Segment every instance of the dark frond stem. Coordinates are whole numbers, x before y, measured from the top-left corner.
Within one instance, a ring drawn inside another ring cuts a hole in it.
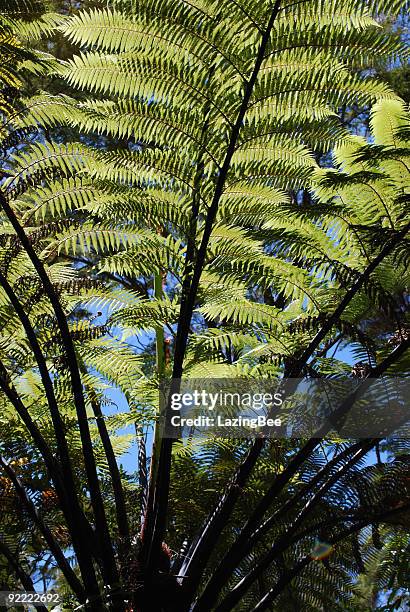
[[[192,270],[196,254],[196,241],[198,217],[200,209],[201,195],[200,189],[204,167],[205,141],[209,126],[210,103],[207,99],[204,109],[204,124],[201,131],[201,140],[202,146],[199,150],[195,166],[195,173],[193,181],[193,194],[190,220],[187,235],[187,240],[184,270],[184,277],[182,281],[181,291],[180,314],[178,326],[183,318],[182,314],[185,310],[191,282]],[[150,554],[154,524],[155,511],[154,507],[155,493],[159,467],[161,450],[160,428],[158,422],[155,426],[153,448],[151,457],[149,478],[145,512],[142,525],[143,533],[143,547],[141,557],[144,561]],[[156,345],[157,371],[159,382],[165,375],[164,328],[156,328]],[[154,278],[154,292],[157,299],[163,298],[164,284],[157,273]],[[208,77],[209,84],[215,70],[212,63]]]
[[[16,576],[22,585],[25,590],[29,592],[35,592],[35,588],[32,580],[30,576],[23,568],[16,558],[16,554],[12,552],[8,546],[0,539],[0,554],[4,556],[7,560]],[[44,606],[40,605],[36,608],[42,612],[48,612],[48,608]]]
[[[325,467],[318,472],[314,478],[291,497],[281,508],[254,531],[246,523],[240,535],[216,568],[212,571],[212,576],[201,595],[193,607],[193,612],[204,612],[212,608],[216,601],[220,590],[238,565],[240,559],[244,558],[258,541],[265,535],[272,523],[287,515],[294,508],[299,501],[309,493],[342,461],[358,451],[363,447],[363,442],[358,442],[343,451],[334,457],[327,463]]]
[[[336,323],[348,305],[380,263],[389,255],[409,231],[410,227],[410,222],[393,238],[386,244],[379,254],[365,270],[349,291],[347,291],[343,299],[332,315],[328,318],[307,348],[300,359],[285,373],[285,378],[295,378],[300,375],[309,359]],[[220,502],[207,521],[199,537],[199,543],[202,538],[208,539],[207,555],[202,555],[201,546],[196,542],[187,556],[189,560],[183,565],[183,575],[194,576],[198,585],[204,564],[208,561],[215,537],[217,539],[226,525],[240,492],[235,490],[235,478],[229,484]],[[297,470],[311,454],[318,444],[318,440],[311,438],[299,452],[284,471],[278,477],[254,511],[247,524],[249,528],[246,538],[257,528],[265,513],[275,497],[289,481]],[[256,439],[244,463],[246,467],[244,485],[258,458],[263,445],[260,439]],[[372,371],[372,377],[377,377],[378,367]],[[242,470],[242,464],[237,470]]]
[[[120,473],[111,441],[105,422],[101,407],[95,392],[91,386],[87,385],[86,390],[91,404],[106,457],[112,484],[115,502],[115,507],[118,530],[122,546],[126,550],[130,542],[130,534],[123,487]]]
[[[218,528],[219,524],[225,524],[228,522],[231,512],[247,481],[264,445],[264,440],[258,437],[252,445],[245,459],[241,464],[229,484],[224,495],[221,498],[213,513],[207,521],[205,526],[198,539],[187,553],[186,558],[181,568],[181,575],[189,575],[190,589],[191,596],[194,592],[193,586],[195,581],[195,589],[197,588],[202,574],[203,567],[196,563],[199,558],[204,559],[203,552],[206,552],[207,560],[212,551],[212,545],[215,541],[215,528]],[[202,542],[204,535],[206,539],[206,549]],[[217,534],[220,535],[218,530]],[[200,552],[201,556],[197,553]]]
[[[85,602],[87,597],[84,588],[69,564],[48,526],[44,522],[33,503],[29,497],[23,485],[10,465],[0,454],[0,465],[12,482],[15,489],[22,503],[33,522],[43,536],[50,550],[56,561],[59,568],[66,579],[68,584],[81,603]]]
[[[339,305],[325,323],[305,350],[302,355],[292,367],[287,374],[289,378],[295,378],[300,375],[302,369],[318,347],[327,334],[337,322],[350,302],[368,280],[370,276],[378,266],[394,249],[406,235],[410,229],[410,222],[390,240],[387,243],[380,252],[373,260],[354,284],[346,293]]]
[[[314,438],[308,441],[305,445],[295,456],[290,462],[284,471],[277,477],[268,491],[263,498],[246,524],[246,531],[243,530],[237,540],[243,545],[243,541],[252,535],[252,531],[258,529],[258,525],[266,511],[274,499],[282,490],[294,475],[321,440],[328,432],[332,428],[331,424],[325,424],[316,432]],[[372,371],[372,378],[381,376],[384,372],[404,354],[410,345],[410,338],[402,343]],[[360,398],[367,388],[366,378],[360,385],[332,414],[332,421],[337,422],[346,415],[356,400]],[[376,439],[367,441],[364,449],[366,453],[377,443]],[[307,506],[310,512],[312,500],[321,500],[316,494],[310,501]],[[285,540],[288,541],[292,530],[288,530]],[[357,461],[361,458],[363,450],[357,453]],[[334,476],[328,482],[334,483]],[[294,530],[296,532],[299,522],[298,518],[297,524]],[[222,608],[217,612],[221,612],[226,608]],[[231,606],[225,609],[230,610]],[[367,450],[366,446],[370,446]],[[323,486],[327,487],[327,483]],[[228,598],[233,594],[231,593]]]
[[[148,543],[152,534],[150,531],[152,524],[147,517],[153,510],[153,506],[155,491],[154,492],[159,466],[159,455],[161,444],[160,431],[160,424],[157,420],[154,427],[153,443],[150,464],[150,474],[147,482],[144,486],[141,497],[141,509],[144,505],[144,512],[141,525],[141,536],[144,543],[144,553],[146,549],[145,542]],[[157,325],[155,332],[156,368],[159,385],[165,377],[165,335],[163,325]],[[155,299],[159,300],[163,299],[165,280],[165,274],[162,270],[154,274],[154,295]],[[161,236],[161,228],[156,232]],[[141,471],[141,465],[139,462],[139,468]],[[158,418],[162,418],[161,413]]]
[[[71,532],[73,547],[77,557],[82,577],[87,590],[91,593],[98,593],[98,585],[92,560],[90,548],[87,544],[94,539],[94,534],[86,518],[82,513],[79,517],[77,530],[70,503],[70,498],[65,488],[64,481],[60,468],[44,438],[31,417],[10,380],[6,369],[0,361],[0,388],[13,406],[27,428],[44,460],[50,477],[53,482],[68,524],[73,526]]]
[[[43,457],[51,476],[53,480],[61,480],[60,467],[56,462],[48,445],[37,426],[32,419],[27,409],[21,400],[15,388],[12,384],[9,375],[4,365],[0,360],[0,387],[4,394],[13,406],[27,428],[32,437],[35,444]]]
[[[88,421],[81,379],[74,346],[66,317],[56,292],[43,265],[3,193],[0,193],[0,204],[11,224],[34,267],[42,283],[45,292],[49,299],[54,311],[60,331],[66,355],[70,375],[77,415],[84,459],[91,499],[97,530],[97,535],[100,539],[103,565],[103,572],[108,583],[114,588],[119,584],[119,576],[109,532],[97,471]]]
[[[141,524],[142,524],[146,515],[147,507],[148,476],[147,465],[146,442],[145,433],[143,427],[136,423],[135,426],[138,448],[138,482],[141,489],[140,498],[140,506]]]
[[[269,551],[249,572],[229,593],[226,597],[216,609],[216,612],[230,612],[242,598],[255,580],[257,580],[276,558],[280,556],[288,547],[294,543],[292,537],[297,531],[299,527],[320,501],[325,493],[356,463],[365,455],[368,453],[372,445],[376,443],[373,441],[366,444],[363,448],[356,453],[330,478],[321,486],[315,494],[305,505],[291,525],[282,536],[280,536]],[[264,523],[263,530],[264,533],[271,528],[277,519],[276,515]],[[199,608],[194,607],[195,612],[198,612]]]
[[[319,358],[325,357],[329,350],[337,344],[343,339],[343,334],[341,333],[334,336],[336,337],[332,339],[325,343],[325,345],[321,350],[316,353],[315,357],[311,360],[310,365],[313,366]]]
[[[262,612],[268,609],[272,603],[283,591],[290,582],[310,563],[315,561],[311,555],[306,555],[303,559],[298,562],[294,567],[286,572],[272,589],[269,590],[266,594],[257,604],[253,609],[253,612]],[[375,522],[381,522],[399,513],[404,512],[410,508],[410,503],[397,508],[389,509],[355,523],[341,532],[336,536],[330,540],[329,544],[335,545],[350,535],[359,531],[365,527]]]
[[[24,328],[26,335],[35,357],[45,391],[47,400],[51,415],[58,448],[61,472],[64,480],[65,500],[61,500],[64,508],[67,508],[67,501],[70,508],[69,517],[72,513],[76,518],[73,522],[71,519],[71,528],[73,529],[76,521],[81,523],[80,516],[81,512],[72,471],[71,460],[65,434],[65,427],[60,414],[51,379],[45,358],[38,342],[37,337],[29,319],[13,289],[5,277],[0,273],[0,285],[4,290]]]
[[[279,10],[280,0],[276,0],[267,25],[262,37],[252,73],[246,85],[243,97],[236,121],[231,133],[224,161],[219,174],[211,204],[207,214],[201,243],[198,251],[187,298],[183,308],[181,307],[175,346],[173,374],[173,379],[180,379],[183,371],[183,365],[191,321],[201,275],[205,264],[208,245],[220,200],[247,109],[269,42],[273,26]],[[158,476],[155,488],[155,501],[153,521],[154,526],[150,551],[147,562],[148,571],[157,564],[166,527],[166,520],[169,492],[172,446],[172,439],[163,439],[161,444]],[[214,539],[211,532],[208,538],[204,538],[202,543],[207,552],[213,547]]]

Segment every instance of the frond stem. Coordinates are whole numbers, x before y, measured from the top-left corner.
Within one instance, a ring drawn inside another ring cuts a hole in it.
[[[321,470],[316,475],[311,481],[297,492],[273,515],[259,527],[254,532],[245,525],[239,537],[212,573],[212,576],[201,595],[193,607],[192,612],[205,612],[214,606],[219,593],[223,586],[237,566],[241,558],[245,557],[253,547],[267,531],[273,521],[277,521],[282,517],[287,515],[303,497],[312,491],[335,466],[351,454],[356,452],[362,448],[362,443],[360,442],[346,449],[337,455]]]
[[[19,562],[17,558],[15,553],[11,551],[9,547],[0,539],[0,552],[7,560],[16,576],[26,591],[35,592],[35,588],[32,580],[30,576],[24,569]],[[48,607],[40,605],[36,608],[42,612],[48,612]]]
[[[0,388],[13,406],[31,435],[44,460],[49,475],[54,483],[63,511],[66,515],[67,523],[72,526],[71,532],[74,550],[76,554],[85,586],[90,593],[98,593],[98,585],[92,560],[91,553],[94,547],[88,544],[95,538],[90,525],[82,513],[77,518],[73,514],[69,495],[66,490],[60,467],[57,463],[47,443],[31,417],[27,409],[21,400],[15,388],[11,382],[4,364],[0,360]]]
[[[350,290],[345,295],[339,306],[317,334],[296,364],[285,374],[285,378],[297,378],[303,370],[303,368],[327,334],[337,322],[347,306],[380,263],[388,256],[410,229],[410,222],[406,227],[387,243],[379,254],[366,269]],[[294,475],[297,470],[305,461],[316,447],[318,443],[317,438],[311,438],[293,459],[285,470],[279,475],[253,512],[247,523],[246,535],[250,535],[256,528],[273,500]],[[212,534],[212,542],[219,537],[229,518],[239,496],[240,488],[236,485],[235,476],[226,489],[218,505],[208,519],[206,524],[199,536],[199,542],[210,530]],[[241,480],[245,485],[265,443],[262,439],[256,439],[244,461],[238,469],[237,474],[242,476]],[[197,554],[195,548],[198,544],[194,543],[192,551],[189,555],[190,559],[183,567],[183,574],[192,574],[189,569],[193,557],[200,556],[195,560],[199,568],[204,565],[202,555]],[[372,371],[372,377],[377,377],[383,371],[380,366]],[[403,342],[400,351],[405,350]],[[385,359],[383,363],[387,367],[388,363]],[[238,539],[245,538],[241,533]],[[202,570],[198,569],[198,573]]]
[[[86,591],[69,564],[48,526],[44,522],[37,509],[29,497],[22,483],[10,465],[0,453],[0,465],[11,481],[23,505],[42,535],[55,559],[59,568],[73,591],[81,603],[85,602],[87,598]]]
[[[41,262],[24,230],[3,193],[0,193],[0,206],[4,211],[34,267],[42,283],[44,290],[50,301],[56,317],[66,354],[77,414],[83,453],[93,510],[94,511],[98,535],[101,539],[103,570],[109,583],[113,586],[119,584],[119,576],[109,532],[97,471],[90,432],[81,379],[74,346],[66,317],[56,292],[42,262]]]
[[[230,612],[245,594],[255,580],[265,571],[278,555],[282,554],[286,549],[294,543],[292,537],[308,515],[309,515],[325,493],[358,461],[369,452],[369,451],[376,443],[374,440],[369,443],[365,444],[330,478],[322,485],[299,513],[297,517],[283,535],[279,537],[267,554],[257,564],[237,585],[231,589],[229,593],[216,609],[215,612]],[[284,506],[278,514],[274,515],[267,520],[256,533],[253,534],[251,547],[271,528],[282,513],[286,511]],[[285,504],[288,513],[292,507],[289,502]],[[196,608],[193,609],[197,612]]]
[[[173,379],[180,379],[183,371],[183,366],[192,315],[200,279],[206,258],[207,249],[217,211],[238,139],[266,50],[269,43],[271,32],[279,10],[280,0],[276,0],[265,31],[264,31],[251,76],[246,85],[242,101],[235,124],[233,128],[222,168],[218,177],[212,202],[207,215],[202,239],[194,268],[188,296],[184,307],[180,310],[174,356]],[[163,439],[161,445],[159,471],[155,489],[156,493],[154,516],[154,526],[150,553],[147,563],[148,570],[156,565],[165,532],[170,480],[171,457],[172,451],[172,440]],[[201,540],[201,551],[207,559],[214,545],[214,534],[209,529]],[[200,566],[196,565],[196,575],[190,583],[189,587],[190,591],[195,591],[200,578]],[[194,560],[191,559],[189,573],[193,575],[191,571]]]
[[[121,547],[126,550],[130,542],[130,534],[123,487],[120,473],[111,441],[105,422],[100,403],[94,390],[89,384],[85,386],[96,420],[97,426],[104,450],[107,461],[114,494],[116,516],[118,528],[118,532],[121,540]],[[86,369],[83,363],[81,368],[85,374]]]
[[[332,427],[330,423],[322,426],[297,454],[294,456],[286,468],[274,481],[270,488],[254,511],[234,545],[239,547],[238,542],[243,546],[245,541],[253,535],[253,530],[257,533],[259,523],[268,508],[277,495],[281,492],[286,485]],[[380,376],[396,361],[403,355],[410,345],[410,338],[403,342],[387,357],[374,369],[368,377],[376,378]],[[332,422],[342,419],[347,413],[355,401],[363,394],[367,387],[366,378],[360,385],[332,414]],[[376,444],[377,438],[367,442],[364,446],[370,445],[369,449]],[[273,517],[266,523],[269,527],[272,525]],[[290,532],[285,535],[287,541]],[[316,495],[314,499],[320,499]],[[231,610],[230,606],[225,610]],[[223,608],[217,612],[222,612]]]

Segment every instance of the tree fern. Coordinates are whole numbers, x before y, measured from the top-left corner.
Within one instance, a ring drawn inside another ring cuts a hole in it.
[[[406,366],[406,312],[394,312],[407,281],[404,256],[407,229],[404,191],[407,174],[404,107],[386,85],[357,71],[375,54],[391,60],[406,54],[397,36],[387,36],[377,21],[381,13],[398,14],[403,2],[311,1],[307,3],[267,2],[120,2],[109,8],[92,8],[67,17],[47,16],[31,27],[16,26],[20,35],[34,36],[55,29],[79,50],[63,62],[19,49],[22,61],[2,78],[9,87],[23,70],[47,70],[83,97],[41,94],[5,108],[5,135],[35,125],[40,135],[16,149],[5,163],[2,204],[1,384],[8,416],[25,427],[26,440],[50,474],[61,507],[55,519],[68,525],[65,538],[55,530],[54,538],[61,547],[73,546],[82,582],[73,588],[78,601],[92,609],[108,608],[125,611],[124,589],[142,609],[215,610],[283,608],[292,582],[300,591],[291,597],[295,606],[314,609],[348,601],[352,575],[359,569],[355,536],[370,525],[386,524],[391,538],[409,503],[402,470],[385,467],[388,484],[400,488],[402,504],[371,508],[357,485],[358,480],[381,501],[387,488],[378,484],[377,471],[360,467],[376,440],[347,443],[287,440],[276,444],[212,441],[209,446],[181,448],[156,434],[149,491],[141,491],[144,513],[142,523],[135,516],[133,491],[115,461],[130,440],[114,435],[118,427],[137,422],[137,431],[158,412],[157,383],[160,375],[215,377],[298,376],[307,371],[326,376],[344,369],[327,355],[336,342],[353,340],[366,352],[375,376]],[[372,121],[375,145],[350,136],[337,122],[338,109],[352,103],[375,104]],[[150,366],[151,355],[136,356],[128,341],[147,329],[156,331],[157,368]],[[131,410],[105,419],[102,406],[107,385],[120,388]],[[168,506],[169,492],[181,501],[181,481],[185,486],[184,518],[192,515],[183,534],[178,509]],[[332,547],[333,557],[321,564],[313,552],[318,536]],[[99,304],[111,313],[97,323],[86,309]],[[321,168],[319,155],[334,148],[334,168]],[[81,143],[60,143],[65,129],[82,133]],[[180,552],[170,573],[167,539]],[[14,571],[26,583],[23,558]],[[10,457],[9,439],[1,448]],[[83,587],[92,601],[86,604]]]

